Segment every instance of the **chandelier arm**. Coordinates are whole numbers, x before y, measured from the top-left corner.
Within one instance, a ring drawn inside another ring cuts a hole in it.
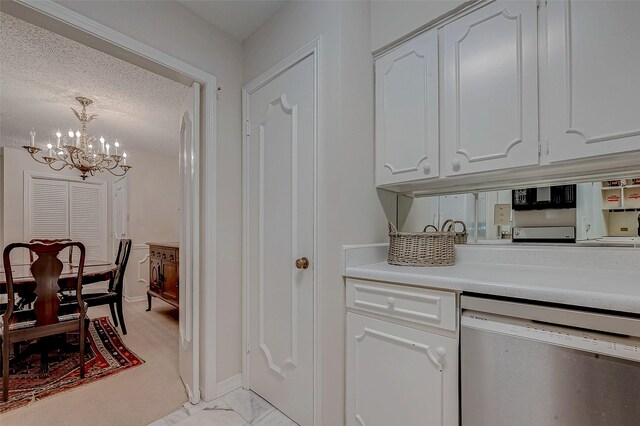
[[[54,163],[54,164],[58,162],[59,161],[63,163],[63,166],[59,169],[53,169],[56,170],[62,170],[67,167],[70,167],[68,168],[73,169],[73,165],[69,163],[70,162],[66,159],[70,157],[67,155],[61,157],[59,153],[56,153],[56,160]]]
[[[34,154],[30,154],[33,159],[37,162],[41,164],[45,164],[48,165],[51,164],[45,161],[41,160],[40,160],[34,156],[36,155]]]
[[[115,161],[114,159],[114,165],[111,167],[105,167],[105,169],[110,171],[116,169],[119,165],[119,161]]]
[[[113,172],[113,169],[105,169],[114,176],[119,177],[123,176],[128,172],[124,171],[120,174],[117,174]]]
[[[68,164],[64,164],[59,168],[52,167],[54,166],[52,165],[58,163],[56,162],[48,164],[48,165],[51,169],[56,171],[60,171],[68,167]]]

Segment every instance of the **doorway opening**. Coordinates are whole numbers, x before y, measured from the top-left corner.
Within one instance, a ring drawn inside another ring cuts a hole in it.
[[[74,40],[131,64],[170,79],[197,95],[197,100],[192,100],[189,111],[190,136],[189,147],[181,147],[182,162],[178,166],[177,155],[173,164],[176,170],[174,182],[178,208],[174,209],[174,219],[178,217],[175,237],[158,238],[162,240],[181,240],[180,261],[181,275],[187,278],[180,281],[180,290],[185,292],[184,308],[179,316],[178,336],[180,352],[180,377],[187,391],[189,401],[196,402],[203,398],[211,399],[216,393],[215,366],[205,365],[201,369],[199,359],[215,352],[215,310],[200,312],[200,303],[215,306],[215,198],[216,182],[213,167],[200,171],[199,162],[216,165],[216,95],[217,83],[215,77],[95,22],[80,17],[52,1],[26,5],[12,2],[3,2],[2,12],[11,19],[17,19]],[[118,245],[114,242],[133,233],[131,215],[134,205],[132,198],[145,195],[135,192],[134,173],[148,173],[143,164],[136,171],[135,162],[144,158],[131,155],[130,160],[134,167],[124,180],[114,180],[107,187],[114,197],[108,197],[108,203],[114,205],[104,216],[110,227],[108,249]],[[134,276],[135,289],[139,290],[145,279],[145,260],[129,261],[128,273]],[[176,130],[173,136],[177,147],[180,140],[180,125],[186,130],[183,113],[175,117]],[[145,300],[147,295],[134,292],[129,295],[129,301]],[[149,250],[143,237],[132,250]],[[6,164],[13,148],[5,147],[1,160]],[[200,267],[200,255],[209,257],[207,264]],[[186,190],[190,196],[180,201],[179,194]],[[8,228],[3,206],[3,232]],[[156,211],[171,214],[172,210],[160,207]],[[2,232],[3,244],[11,237]],[[207,227],[200,232],[200,222],[206,222]],[[201,291],[201,282],[209,283]],[[203,135],[198,132],[201,126],[205,131]],[[3,178],[5,182],[6,170],[3,166]],[[201,144],[209,149],[200,151]],[[3,205],[6,198],[3,192]]]

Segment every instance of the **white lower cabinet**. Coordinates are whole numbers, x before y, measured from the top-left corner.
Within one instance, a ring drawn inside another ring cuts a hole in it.
[[[371,426],[410,425],[458,425],[458,343],[456,339],[354,313],[347,312],[346,425]]]

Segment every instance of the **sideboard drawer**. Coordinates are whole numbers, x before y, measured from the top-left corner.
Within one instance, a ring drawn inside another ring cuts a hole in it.
[[[352,279],[346,279],[346,294],[347,308],[378,314],[424,325],[455,331],[456,327],[456,293],[450,292],[388,284],[371,281],[367,281]]]
[[[177,261],[177,250],[170,248],[159,248],[155,247],[150,250],[151,257],[155,257],[159,259],[164,260]]]

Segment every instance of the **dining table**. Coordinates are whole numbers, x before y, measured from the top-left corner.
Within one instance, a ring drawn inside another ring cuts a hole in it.
[[[83,286],[89,284],[106,281],[110,280],[117,267],[112,261],[86,261],[83,269],[82,282]],[[26,284],[35,283],[34,279],[31,273],[31,264],[25,263],[12,265],[12,273],[15,286]],[[63,262],[63,269],[59,279],[60,288],[74,287],[79,265],[67,262]],[[0,264],[0,294],[6,293],[6,277],[4,267]]]

